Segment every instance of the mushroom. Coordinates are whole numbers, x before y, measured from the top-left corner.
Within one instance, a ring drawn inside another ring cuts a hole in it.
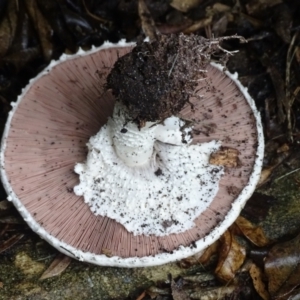
[[[221,65],[210,63],[200,55],[197,62],[201,65],[189,78],[191,91],[189,96],[180,94],[182,81],[173,86],[168,86],[168,91],[179,91],[180,97],[170,97],[162,106],[160,101],[152,110],[122,99],[123,87],[118,90],[118,63],[114,67],[117,72],[107,80],[107,76],[119,57],[126,59],[135,45],[121,42],[117,44],[106,43],[101,47],[85,52],[81,50],[74,56],[64,55],[31,81],[15,103],[7,121],[1,147],[1,177],[8,196],[32,229],[60,251],[72,257],[99,265],[134,267],[157,265],[184,258],[202,250],[219,238],[238,216],[246,201],[253,192],[260,176],[264,147],[261,121],[253,100],[235,76],[224,70]],[[175,53],[166,74],[170,76],[178,76]],[[86,147],[87,142],[89,151],[88,156]]]

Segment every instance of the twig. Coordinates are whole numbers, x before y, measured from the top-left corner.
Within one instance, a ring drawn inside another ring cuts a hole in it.
[[[176,62],[178,57],[178,53],[177,53],[173,62],[170,70],[168,74],[168,76],[169,78],[171,74]]]
[[[296,49],[294,48],[294,44],[297,37],[298,37],[299,31],[297,31],[293,36],[287,53],[286,66],[286,78],[285,82],[286,90],[286,101],[285,105],[287,121],[288,132],[288,136],[290,141],[293,141],[292,131],[291,112],[291,108],[296,97],[297,96],[293,97],[291,95],[289,85],[290,87],[290,74],[291,64],[293,60],[295,53]],[[298,92],[296,88],[296,95],[297,95],[299,91]]]
[[[82,0],[83,5],[87,14],[91,17],[105,24],[108,24],[110,27],[112,24],[112,22],[102,18],[90,12],[87,6],[86,5],[85,0]]]
[[[281,176],[275,179],[274,182],[276,182],[294,173],[300,170],[300,168],[298,168]]]
[[[144,299],[145,295],[146,297],[146,292],[145,291],[139,296],[138,297],[136,300],[140,300]]]

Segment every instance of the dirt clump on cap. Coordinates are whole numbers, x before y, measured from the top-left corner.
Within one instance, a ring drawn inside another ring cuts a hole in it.
[[[223,38],[217,39],[207,39],[194,35],[173,34],[169,35],[159,35],[157,40],[150,42],[138,42],[133,51],[122,57],[117,61],[107,79],[107,88],[112,90],[117,100],[122,102],[127,108],[131,116],[131,121],[135,122],[142,128],[146,121],[156,122],[177,114],[189,100],[190,96],[194,96],[195,88],[200,80],[206,77],[206,68],[211,60],[211,55],[222,49],[219,44]],[[223,52],[223,58],[228,56],[228,52]]]

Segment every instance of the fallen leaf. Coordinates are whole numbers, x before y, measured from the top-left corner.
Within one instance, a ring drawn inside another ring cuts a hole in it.
[[[260,178],[257,185],[259,187],[266,183],[270,178],[271,174],[272,176],[273,170],[274,170],[276,166],[271,166],[263,168],[262,172],[261,173]]]
[[[141,22],[141,26],[146,36],[149,37],[150,41],[153,41],[158,39],[158,38],[154,21],[152,18],[150,13],[146,5],[144,0],[139,0],[138,3],[138,9],[139,15]]]
[[[0,226],[0,237],[8,230],[9,226],[10,225],[7,224]]]
[[[44,18],[37,5],[36,0],[26,0],[25,3],[31,19],[34,26],[38,34],[38,35],[45,60],[48,61],[51,59],[53,48],[53,46],[51,42],[52,30],[49,24],[45,18]]]
[[[259,247],[263,247],[267,245],[271,242],[266,236],[262,228],[253,224],[248,220],[241,216],[239,216],[235,223],[239,228],[245,237],[249,240],[255,245]]]
[[[291,35],[292,19],[292,12],[289,8],[285,3],[281,3],[275,7],[274,8],[273,12],[274,16],[274,28],[277,34],[285,43],[289,44],[291,40]]]
[[[72,260],[73,259],[63,254],[58,254],[51,264],[50,265],[41,276],[40,279],[41,280],[48,278],[54,277],[59,275],[66,270],[67,266],[68,267]]]
[[[3,57],[7,52],[11,45],[14,38],[17,26],[17,16],[16,1],[8,1],[8,2],[4,16],[0,24],[0,57]]]
[[[145,298],[146,294],[145,290],[144,292],[143,290],[142,294],[141,294],[135,299],[137,300],[141,300]]]
[[[272,247],[267,256],[265,262],[265,272],[267,276],[268,280],[268,288],[271,295],[273,299],[278,299],[287,295],[300,286],[300,234],[297,237],[289,241],[283,243],[277,244],[273,247]]]
[[[252,279],[253,283],[253,285],[258,294],[265,300],[269,300],[270,298],[270,296],[267,290],[266,289],[265,283],[263,281],[263,274],[260,268],[254,264],[252,264],[250,268],[249,273]]]
[[[15,10],[17,10],[17,22],[18,24],[15,33],[13,41],[8,53],[7,54],[17,53],[21,50],[26,50],[32,42],[32,40],[35,40],[35,33],[33,27],[31,23],[28,15],[25,8],[23,1],[19,3],[19,7]]]
[[[10,237],[10,238],[6,240],[1,242],[0,245],[0,253],[6,251],[17,243],[24,237],[24,234],[16,234]]]
[[[67,28],[64,16],[57,1],[47,0],[36,0],[38,7],[40,10],[42,14],[47,20],[51,27],[53,31],[58,37],[63,45],[65,45],[69,51],[64,52],[75,53],[77,48],[73,38],[72,34],[68,28]]]
[[[188,268],[194,265],[200,264],[205,265],[210,263],[213,256],[215,254],[218,252],[219,243],[218,239],[217,241],[208,247],[203,251],[199,252],[194,255],[188,257],[179,261],[178,263],[181,268]]]
[[[204,265],[210,262],[211,257],[218,252],[219,246],[220,244],[218,240],[211,245],[205,249],[202,255],[198,260],[199,263]]]
[[[175,25],[166,23],[161,24],[157,24],[157,28],[159,32],[163,34],[167,34],[178,33],[183,31],[193,23],[192,20],[188,19],[183,19],[185,20],[178,25],[176,23]]]
[[[3,282],[0,282],[0,288],[3,288]]]
[[[290,148],[288,144],[286,143],[285,143],[279,147],[276,152],[279,153],[286,152],[290,150]]]
[[[201,252],[199,253],[194,254],[196,255],[190,256],[188,257],[179,261],[178,264],[181,268],[188,268],[199,263],[198,261],[201,256]]]
[[[155,286],[152,286],[146,290],[146,292],[151,298],[152,299],[158,296],[159,295],[169,295],[170,293],[170,289],[168,288],[159,288]]]
[[[210,16],[205,18],[204,18],[194,23],[194,24],[183,30],[183,33],[188,34],[192,33],[211,24],[213,19],[212,16]]]
[[[230,230],[227,230],[220,239],[221,246],[219,250],[220,253],[218,263],[215,272],[216,276],[223,281],[227,282],[234,278],[235,274],[243,263],[245,259],[246,255],[246,251],[244,247],[239,244],[236,239],[232,234]]]
[[[225,14],[220,18],[213,24],[212,31],[214,33],[214,37],[218,37],[224,35],[227,29],[228,22],[228,18],[227,14]]]
[[[189,11],[190,9],[195,7],[199,5],[202,1],[203,0],[172,0],[170,4],[172,7],[180,11],[185,12]]]
[[[229,12],[232,8],[229,6],[219,2],[215,3],[212,7],[213,12],[214,10],[214,14],[219,13]]]

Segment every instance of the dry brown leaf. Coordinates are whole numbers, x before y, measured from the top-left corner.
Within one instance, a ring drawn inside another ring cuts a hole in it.
[[[199,5],[202,1],[203,0],[172,0],[170,4],[171,6],[177,10],[184,12],[186,12],[190,10],[190,9],[195,7]]]
[[[3,282],[0,282],[0,288],[3,288]]]
[[[178,264],[180,268],[188,268],[199,263],[198,262],[199,257],[196,253],[196,255],[190,256],[186,258],[179,261]]]
[[[273,171],[276,166],[270,166],[272,167],[267,167],[263,168],[263,169],[261,173],[260,178],[257,185],[259,187],[264,184],[268,181],[270,177],[273,172]]]
[[[219,249],[220,253],[219,260],[215,272],[216,276],[223,281],[227,282],[234,278],[235,274],[243,263],[246,256],[246,252],[245,248],[238,243],[235,238],[232,234],[230,230],[227,230],[220,239],[221,248]]]
[[[270,296],[262,279],[263,278],[263,274],[260,268],[254,264],[252,264],[250,268],[249,273],[252,279],[253,283],[253,285],[258,294],[265,300],[269,300],[270,298]]]
[[[152,286],[146,290],[146,292],[151,298],[152,299],[156,298],[159,295],[169,295],[170,293],[170,289],[168,288],[159,288],[155,286]]]
[[[53,48],[53,46],[51,42],[51,35],[52,30],[46,19],[43,16],[39,9],[35,0],[27,0],[25,1],[27,9],[32,20],[36,30],[38,34],[42,49],[45,60],[48,61],[51,59]]]
[[[1,242],[0,245],[0,253],[1,253],[7,250],[13,246],[21,240],[24,236],[24,234],[16,234],[10,237],[10,238],[6,240]]]
[[[212,31],[214,33],[214,37],[218,37],[224,35],[227,29],[228,22],[228,18],[227,14],[225,14],[220,18],[213,24]]]
[[[270,250],[265,260],[265,272],[268,278],[268,288],[271,295],[273,299],[278,299],[286,296],[300,286],[300,235],[292,240],[283,243],[277,244]]]
[[[139,0],[138,5],[138,10],[142,28],[146,36],[149,37],[150,40],[153,41],[158,39],[157,35],[157,31],[155,25],[155,23],[146,5],[144,0]]]
[[[277,34],[282,40],[283,41],[288,44],[291,42],[291,29],[293,17],[292,16],[292,12],[288,6],[284,4],[280,4],[274,8],[274,28]]]
[[[145,298],[146,294],[145,290],[144,292],[143,290],[142,294],[141,294],[135,299],[137,300],[141,300]]]
[[[9,228],[9,224],[5,224],[2,226],[0,226],[0,238],[4,233],[5,235],[5,233],[8,229]]]
[[[54,277],[59,275],[64,271],[65,271],[67,267],[68,267],[72,260],[73,259],[63,254],[58,254],[51,264],[50,265],[41,276],[40,279],[41,280],[48,278]]]
[[[266,236],[262,228],[253,224],[248,220],[241,216],[239,216],[235,223],[239,228],[245,237],[249,240],[255,245],[259,247],[263,247],[267,245],[271,242]]]
[[[212,6],[212,8],[215,12],[216,13],[220,13],[229,12],[232,8],[229,6],[218,2],[216,3]]]
[[[0,28],[0,58],[2,58],[7,52],[12,44],[16,32],[17,24],[17,10],[16,1],[8,1],[6,11],[2,20],[1,19]]]
[[[187,28],[183,30],[183,33],[188,34],[192,33],[211,24],[212,22],[213,17],[211,16],[204,18],[194,23],[194,24]]]
[[[288,144],[286,143],[285,143],[279,147],[276,152],[279,153],[286,152],[290,150],[290,148]]]
[[[190,256],[188,257],[179,261],[178,263],[181,268],[188,268],[192,266],[201,263],[199,264],[205,265],[211,262],[212,256],[217,253],[219,245],[219,241],[217,239],[217,241],[205,249],[205,250],[195,254],[196,255]]]
[[[238,236],[242,236],[243,234],[239,227],[238,227],[236,223],[234,223],[230,226],[230,230],[233,235]]]
[[[198,262],[204,265],[208,263],[210,260],[212,256],[212,255],[216,254],[219,248],[219,241],[217,241],[205,249],[204,253],[202,255],[198,260]]]

